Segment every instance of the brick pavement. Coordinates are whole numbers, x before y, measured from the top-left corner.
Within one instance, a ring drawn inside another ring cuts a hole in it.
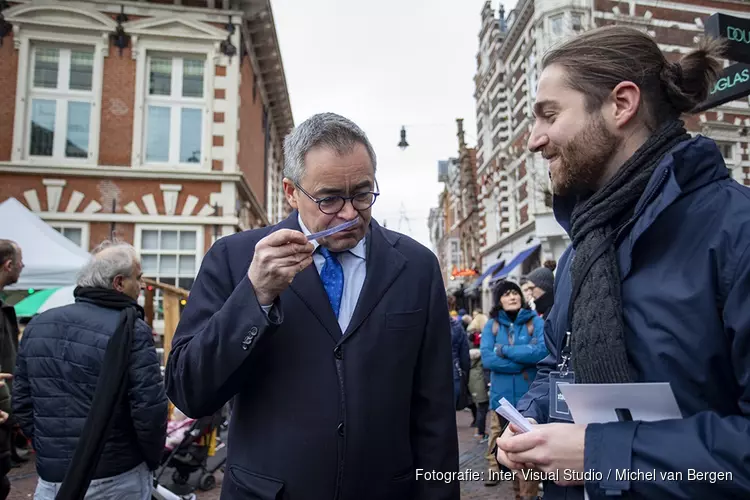
[[[472,415],[467,411],[457,412],[457,422],[459,441],[459,470],[464,471],[468,469],[486,474],[487,465],[484,456],[487,444],[480,443],[473,437],[474,429],[469,427]],[[508,483],[501,483],[493,487],[484,486],[483,480],[461,482],[461,500],[513,500],[512,486]],[[13,469],[9,475],[12,486],[11,493],[7,500],[28,500],[32,498],[36,483],[33,460],[19,468]],[[220,492],[223,473],[219,470],[215,474],[217,481],[216,488],[208,492],[196,492],[199,500],[218,500]],[[172,475],[168,470],[163,477],[168,478]],[[169,483],[168,479],[162,483]],[[196,478],[191,482],[195,483]]]
[[[480,472],[483,476],[487,474],[487,461],[485,457],[487,447],[487,443],[479,443],[473,436],[475,429],[469,427],[472,417],[469,411],[457,412],[457,422],[459,442],[459,471],[465,471],[469,469]],[[477,481],[464,481],[461,485],[461,500],[514,500],[512,484],[503,482],[495,486],[489,487],[484,486],[484,479]],[[489,421],[486,427],[489,431]]]

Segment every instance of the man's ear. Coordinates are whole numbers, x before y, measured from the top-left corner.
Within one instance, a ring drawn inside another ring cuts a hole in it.
[[[612,91],[611,96],[611,104],[609,107],[611,112],[610,121],[618,128],[623,128],[630,124],[640,110],[641,98],[640,88],[634,83],[629,81],[623,81],[616,86]]]
[[[121,292],[122,292],[124,288],[123,284],[125,277],[121,275],[117,275],[113,280],[113,287],[116,291]]]
[[[298,209],[298,206],[296,192],[297,190],[292,180],[285,177],[282,182],[283,182],[283,189],[287,200],[290,205],[294,209]]]

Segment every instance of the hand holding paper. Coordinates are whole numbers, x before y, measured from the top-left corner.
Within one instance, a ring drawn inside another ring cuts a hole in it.
[[[516,409],[505,397],[500,400],[500,406],[495,411],[500,415],[520,429],[523,432],[528,432],[533,429],[528,420],[519,413]]]

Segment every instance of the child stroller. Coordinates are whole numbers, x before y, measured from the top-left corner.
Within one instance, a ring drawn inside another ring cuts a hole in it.
[[[191,475],[198,470],[202,471],[198,483],[198,488],[204,491],[208,491],[216,486],[215,472],[225,464],[226,456],[209,469],[207,462],[209,457],[213,457],[218,449],[224,447],[224,443],[219,443],[219,433],[224,423],[224,412],[220,411],[211,416],[197,419],[190,425],[181,442],[170,451],[165,450],[165,454],[162,460],[160,473],[156,478],[157,483],[167,468],[174,468],[172,479],[175,485],[186,485]]]

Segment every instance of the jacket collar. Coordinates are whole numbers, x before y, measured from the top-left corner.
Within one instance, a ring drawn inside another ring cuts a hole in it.
[[[395,247],[400,235],[382,228],[375,219],[371,219],[366,238],[366,277],[352,317],[346,332],[342,333],[332,309],[315,266],[310,266],[296,275],[290,286],[326,329],[336,344],[345,340],[357,330],[368,317],[401,273],[407,262],[406,257]],[[275,229],[285,229],[301,230],[297,210],[294,210],[286,219],[277,225]]]
[[[658,187],[668,200],[662,200],[659,211],[649,211],[648,219],[653,220],[673,201],[682,194],[693,191],[709,183],[729,177],[729,171],[714,140],[698,135],[677,145],[665,155],[655,170],[643,195],[636,206],[636,210],[649,201],[645,195],[660,183],[664,183]],[[579,200],[576,196],[553,196],[553,211],[556,219],[570,237],[572,211]]]
[[[512,324],[521,325],[526,323],[536,315],[533,311],[526,309],[521,309],[518,313],[515,321],[511,322],[510,318],[503,310],[499,311],[497,319],[499,323],[507,326]]]

